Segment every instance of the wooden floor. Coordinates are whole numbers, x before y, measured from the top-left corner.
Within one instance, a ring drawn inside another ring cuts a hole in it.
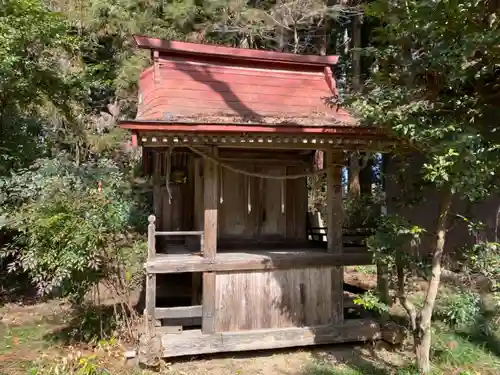
[[[258,250],[218,251],[215,259],[206,259],[199,253],[191,253],[177,249],[169,249],[171,254],[157,254],[155,259],[149,260],[146,264],[147,273],[172,273],[218,271],[232,271],[293,268],[323,267],[372,264],[371,254],[364,248],[352,248],[341,254],[326,253],[323,249],[305,248],[306,249],[280,250]]]

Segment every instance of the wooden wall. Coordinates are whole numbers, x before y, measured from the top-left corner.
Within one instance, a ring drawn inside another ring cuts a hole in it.
[[[222,332],[261,329],[325,325],[334,323],[334,317],[332,305],[332,293],[328,293],[332,285],[332,273],[331,268],[325,267],[323,268],[313,268],[267,271],[235,272],[217,273],[216,278],[216,312],[215,332]]]
[[[219,166],[219,197],[218,230],[219,238],[229,240],[306,240],[307,190],[306,178],[287,180],[268,179],[250,176]],[[148,150],[146,168],[153,177],[153,201],[154,213],[157,217],[157,230],[186,230],[203,229],[203,162],[202,158],[184,150],[172,154],[171,168],[185,169],[187,176],[186,184],[170,184],[171,200],[166,185],[166,176],[168,151],[164,149]],[[307,158],[292,152],[266,152],[230,151],[226,150],[220,154],[224,162],[240,170],[267,175],[275,175],[280,176],[304,173],[307,166]]]
[[[144,155],[144,162],[145,172],[151,176],[153,184],[152,191],[152,198],[153,212],[156,216],[156,220],[157,230],[169,231],[184,230],[192,230],[193,225],[194,189],[194,156],[189,152],[184,151],[174,152],[171,156],[171,170],[180,169],[184,169],[187,175],[187,179],[185,184],[171,184],[167,190],[166,178],[167,172],[167,160],[170,154],[167,149],[159,148],[154,150],[147,150]]]
[[[242,238],[279,239],[306,239],[307,187],[305,178],[296,180],[280,180],[259,178],[233,172],[226,169],[222,169],[221,177],[222,185],[219,209],[219,237],[229,239],[235,236]],[[232,165],[242,169],[266,175],[284,176],[286,174],[300,173],[304,169],[293,167],[270,165],[266,166],[239,162]]]

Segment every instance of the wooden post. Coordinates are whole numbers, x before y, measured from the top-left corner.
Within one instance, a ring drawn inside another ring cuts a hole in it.
[[[342,152],[330,150],[325,152],[326,156],[326,164],[329,169],[327,173],[327,241],[328,243],[327,252],[341,255],[343,251],[342,235],[343,219],[342,187],[341,182],[341,173],[342,169],[340,166],[330,167],[334,163],[341,164],[343,159]],[[333,324],[343,322],[343,282],[344,270],[342,266],[332,268],[332,291]]]
[[[202,163],[203,159],[197,157],[193,159],[194,165],[194,224],[195,230],[203,230],[204,225],[203,221],[204,215],[204,196],[202,173]],[[192,274],[192,304],[197,305],[201,304],[202,280],[202,273],[197,272]],[[204,249],[204,236],[200,236],[199,250],[201,253]]]
[[[202,165],[201,163],[203,160],[199,158],[195,158],[194,161],[194,210],[195,230],[203,230],[204,210],[204,195],[202,173]]]
[[[212,259],[216,257],[217,239],[217,226],[218,204],[218,169],[216,164],[209,159],[205,159],[204,168],[204,241],[203,256],[206,258]],[[209,154],[216,157],[216,149],[214,147]]]
[[[153,159],[152,167],[153,187],[153,209],[155,217],[155,223],[157,218],[159,225],[159,230],[167,230],[169,229],[162,226],[162,221],[165,215],[162,211],[162,189],[160,181],[161,165],[161,154],[157,149],[153,149],[152,153]]]
[[[147,337],[155,337],[155,318],[156,296],[156,273],[147,273],[146,278],[145,313],[144,311],[145,319],[145,330]],[[154,260],[156,253],[155,222],[156,218],[153,214],[148,217],[149,224],[148,227],[148,256],[147,260],[150,261]]]
[[[203,253],[204,258],[213,260],[216,256],[217,246],[217,231],[218,209],[218,166],[212,161],[205,158],[204,167],[204,230]],[[215,329],[215,304],[216,292],[215,288],[216,276],[215,272],[205,272],[203,275],[203,290],[202,303],[203,307],[202,328],[202,333],[214,333]],[[213,156],[217,156],[217,149],[214,147],[210,150],[209,155]]]

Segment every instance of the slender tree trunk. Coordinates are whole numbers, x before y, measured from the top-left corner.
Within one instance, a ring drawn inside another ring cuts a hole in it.
[[[425,331],[422,337],[415,338],[415,353],[416,357],[417,367],[422,374],[426,374],[431,372],[430,354],[431,342],[432,337],[431,336],[430,326],[427,331]]]
[[[356,199],[360,197],[361,188],[360,185],[360,159],[358,153],[355,152],[350,155],[349,160],[349,167],[348,174],[349,186],[348,193],[350,198]]]
[[[321,194],[322,176],[317,175],[311,177],[311,190],[312,204],[315,209],[320,201],[319,198]],[[313,166],[313,171],[318,171],[322,169],[324,164],[324,155],[322,150],[316,150],[314,155]]]
[[[417,319],[417,328],[414,332],[414,347],[418,369],[424,374],[431,372],[430,358],[431,336],[431,319],[440,283],[441,273],[441,263],[445,244],[448,221],[453,195],[452,191],[448,188],[443,194],[441,198],[439,215],[436,227],[436,237],[432,259],[432,273],[423,307]]]
[[[392,305],[392,301],[390,295],[390,286],[389,275],[388,271],[387,266],[379,262],[377,265],[377,291],[379,295],[380,301],[388,305]]]

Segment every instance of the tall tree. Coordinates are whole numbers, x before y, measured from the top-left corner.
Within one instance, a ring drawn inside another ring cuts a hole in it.
[[[463,0],[408,0],[404,2],[376,0],[367,7],[367,14],[378,19],[381,25],[376,31],[375,64],[373,74],[363,93],[353,104],[367,122],[382,127],[396,135],[425,158],[422,174],[439,192],[441,201],[435,228],[431,229],[435,239],[430,251],[431,273],[423,308],[419,311],[407,300],[403,290],[405,282],[403,269],[399,266],[399,297],[411,319],[417,363],[423,373],[430,372],[431,319],[440,283],[442,257],[454,198],[473,200],[480,199],[490,192],[497,178],[500,143],[492,136],[500,124],[500,25],[500,14],[496,1]]]
[[[71,62],[77,43],[71,34],[65,19],[59,14],[49,11],[39,0],[5,0],[0,8],[0,156],[2,160],[0,174],[5,174],[12,168],[19,167],[39,156],[49,140],[45,137],[45,144],[40,143],[40,137],[56,129],[60,130],[68,123],[63,120],[70,112],[68,99],[77,91],[71,71]],[[49,119],[58,113],[57,118],[61,120],[59,124],[49,124]]]

